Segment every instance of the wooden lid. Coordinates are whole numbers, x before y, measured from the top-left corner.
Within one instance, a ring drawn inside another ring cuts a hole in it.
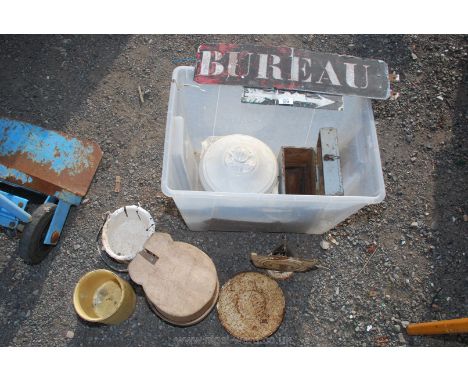
[[[235,276],[224,285],[221,290],[217,306],[218,314],[220,321],[228,333],[239,339],[247,341],[258,341],[266,338],[273,334],[278,328],[283,320],[285,309],[285,301],[283,293],[277,282],[263,274],[255,272],[244,272]]]
[[[129,265],[129,275],[135,283],[142,285],[150,304],[160,317],[176,325],[186,326],[198,322],[205,317],[215,304],[218,294],[219,287],[216,269],[211,259],[201,250],[187,243],[173,241],[170,234],[156,232],[145,243],[144,250],[137,255]]]
[[[168,322],[174,325],[181,326],[190,326],[198,323],[202,321],[210,312],[216,303],[219,295],[219,283],[217,283],[217,287],[216,292],[212,300],[212,303],[208,309],[201,316],[197,318],[192,321],[186,322],[180,322],[173,321],[167,317],[161,312],[157,309],[155,305],[151,303],[151,301],[147,298],[148,303],[150,307],[159,317]]]

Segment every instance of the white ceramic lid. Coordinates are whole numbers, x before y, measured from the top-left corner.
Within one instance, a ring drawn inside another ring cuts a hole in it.
[[[247,193],[266,193],[270,192],[277,181],[278,173],[278,166],[276,158],[271,149],[264,143],[258,139],[250,136],[238,134],[224,136],[212,141],[202,155],[200,165],[200,179],[205,190],[209,191]]]

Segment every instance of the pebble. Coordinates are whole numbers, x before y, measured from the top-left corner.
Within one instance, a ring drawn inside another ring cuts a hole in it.
[[[401,344],[406,344],[406,341],[402,333],[399,333],[398,335],[398,339]]]
[[[75,244],[73,248],[75,249],[73,250],[77,250],[80,249],[81,246],[79,244]]]
[[[418,58],[416,54],[412,52],[411,51],[411,56],[413,60],[417,60]]]
[[[399,332],[401,329],[399,325],[394,325],[394,327],[395,331]]]
[[[401,321],[401,323],[404,329],[405,328],[406,329],[409,324],[409,321]]]
[[[410,158],[411,162],[415,162],[416,161],[416,157],[412,157]]]
[[[468,215],[464,214],[463,216],[463,220],[464,222],[468,222]]]
[[[325,250],[328,250],[330,247],[330,243],[324,240],[323,239],[320,243],[321,248]]]
[[[39,290],[37,289],[33,291],[33,295],[38,295],[39,294]]]
[[[74,332],[70,330],[68,332],[67,330],[66,336],[67,338],[72,339],[74,338]]]
[[[373,326],[371,325],[367,325],[366,330],[368,333],[371,329],[372,331]]]
[[[443,97],[441,96],[437,96],[436,98],[442,101],[443,101]]]
[[[410,226],[412,227],[410,228],[418,228],[419,227],[418,222],[412,222]]]

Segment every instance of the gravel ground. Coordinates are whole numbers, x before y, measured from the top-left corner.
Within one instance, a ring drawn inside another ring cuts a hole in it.
[[[72,209],[59,244],[39,266],[27,266],[16,255],[17,240],[0,233],[0,346],[132,346],[245,345],[227,334],[221,326],[214,310],[201,324],[188,328],[177,328],[158,319],[149,308],[139,287],[136,313],[120,326],[90,325],[77,318],[72,303],[72,293],[77,280],[87,271],[105,267],[98,257],[94,242],[104,213],[126,204],[141,203],[157,220],[158,230],[170,233],[175,239],[196,245],[212,257],[218,269],[221,285],[237,272],[254,269],[248,259],[250,252],[267,253],[285,238],[299,255],[317,257],[329,268],[297,275],[280,283],[286,298],[286,312],[283,324],[273,336],[257,345],[324,346],[462,346],[468,343],[468,336],[407,337],[404,329],[405,323],[468,316],[467,217],[467,36],[350,36],[344,35],[322,36],[254,36],[0,36],[0,114],[97,141],[105,153],[84,205]],[[324,235],[208,232],[192,232],[188,230],[172,201],[161,194],[160,183],[167,104],[172,70],[176,65],[190,64],[199,42],[220,41],[279,45],[383,59],[401,78],[393,87],[401,95],[395,100],[373,102],[387,193],[384,203],[367,207]],[[122,176],[122,193],[113,193],[115,175]],[[138,85],[145,92],[145,103],[139,104]],[[331,245],[329,250],[320,249],[320,240],[327,240]]]

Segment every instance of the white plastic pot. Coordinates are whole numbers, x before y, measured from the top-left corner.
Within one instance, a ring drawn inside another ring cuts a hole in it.
[[[130,262],[143,248],[144,244],[148,238],[155,230],[155,226],[154,221],[149,212],[139,206],[133,205],[120,208],[108,216],[108,218],[102,229],[102,242],[104,249],[110,257],[121,262]]]

